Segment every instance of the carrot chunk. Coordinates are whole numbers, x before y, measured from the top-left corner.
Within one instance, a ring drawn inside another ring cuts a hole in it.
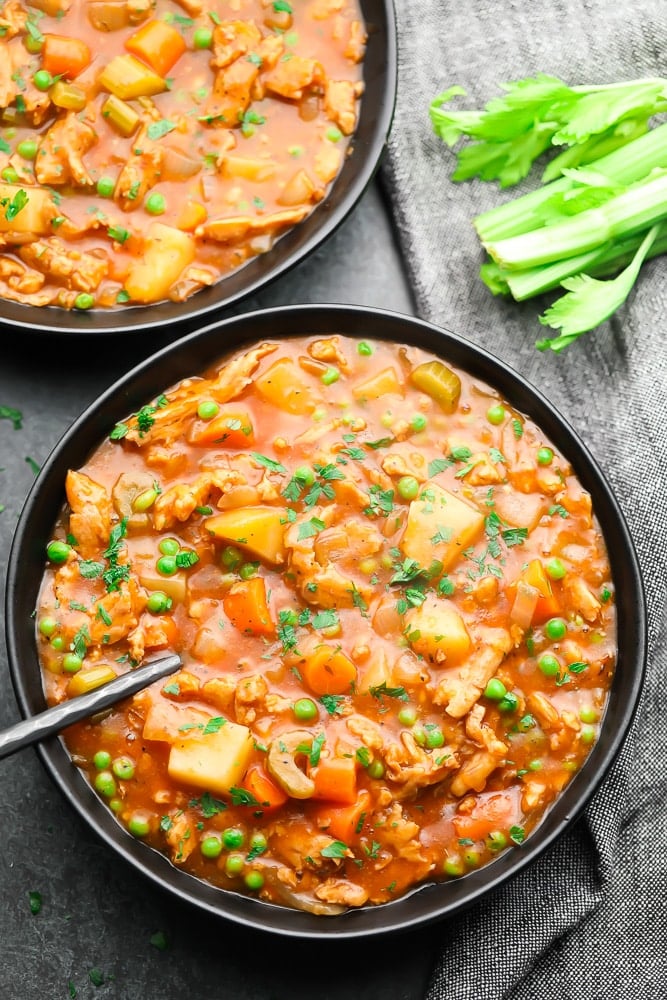
[[[325,831],[334,838],[348,845],[361,831],[365,816],[370,804],[370,794],[367,789],[360,789],[354,804],[347,806],[323,806],[318,808],[315,814],[315,821],[318,828]]]
[[[180,32],[166,22],[158,20],[152,20],[145,24],[126,40],[125,46],[128,51],[142,59],[160,76],[165,76],[172,68],[186,49],[186,44]]]
[[[264,812],[278,808],[287,802],[288,796],[267,774],[262,764],[258,763],[250,765],[243,782],[243,787],[254,796]]]
[[[333,758],[322,758],[316,767],[310,771],[310,776],[313,780],[315,785],[314,798],[334,801],[350,805],[356,802],[357,796],[357,779],[356,766],[354,758],[331,757]]]
[[[357,671],[353,662],[341,651],[329,645],[321,644],[307,658],[301,667],[301,672],[306,683],[313,692],[318,695],[331,694],[343,694],[348,693],[357,676]]]
[[[62,76],[71,79],[79,75],[91,63],[91,53],[88,45],[79,39],[51,34],[45,34],[42,50],[42,67],[53,76]]]
[[[223,599],[223,606],[226,614],[234,626],[243,632],[249,632],[257,635],[274,636],[276,627],[271,619],[267,601],[265,583],[263,577],[254,577],[249,580],[234,584]]]

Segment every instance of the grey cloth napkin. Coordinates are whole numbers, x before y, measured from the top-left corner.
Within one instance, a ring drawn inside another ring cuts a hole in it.
[[[420,315],[482,346],[515,367],[556,404],[596,456],[619,498],[637,547],[647,589],[650,621],[650,653],[647,682],[636,720],[615,765],[579,823],[527,871],[464,914],[442,925],[442,948],[428,992],[429,1000],[627,999],[654,1000],[667,996],[667,769],[664,762],[667,743],[667,630],[664,623],[667,538],[664,497],[667,490],[667,259],[657,259],[645,266],[632,298],[612,320],[559,356],[537,353],[533,342],[546,332],[536,321],[546,302],[539,300],[518,305],[494,298],[477,277],[482,255],[471,222],[473,216],[538,184],[538,175],[503,193],[494,183],[451,183],[455,157],[433,133],[428,116],[429,100],[453,84],[463,85],[469,94],[460,107],[480,107],[499,93],[497,84],[543,72],[560,76],[570,84],[599,83],[661,75],[667,20],[666,0],[549,0],[397,0],[399,55],[399,97],[383,174]]]

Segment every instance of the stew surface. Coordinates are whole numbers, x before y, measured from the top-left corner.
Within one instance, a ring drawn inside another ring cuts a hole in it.
[[[187,871],[216,885],[321,914],[390,901],[422,881],[462,876],[522,843],[581,766],[598,735],[615,663],[615,609],[608,560],[590,500],[565,459],[533,423],[483,383],[416,348],[333,336],[262,343],[232,356],[201,377],[186,379],[116,426],[83,467],[66,474],[67,503],[51,541],[37,616],[37,638],[48,700],[55,703],[86,691],[162,650],[179,651],[184,669],[96,720],[74,726],[65,737],[72,756],[124,827]]]
[[[277,237],[304,219],[325,196],[341,168],[357,119],[366,35],[357,0],[121,0],[6,0],[0,6],[0,33],[4,57],[0,65],[0,296],[22,303],[84,309],[183,300],[271,247]]]

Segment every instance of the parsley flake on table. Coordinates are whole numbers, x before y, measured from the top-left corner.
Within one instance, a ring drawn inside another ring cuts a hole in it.
[[[12,422],[14,430],[18,430],[22,428],[22,424],[23,416],[22,412],[17,409],[4,405],[0,405],[0,419],[7,419]]]

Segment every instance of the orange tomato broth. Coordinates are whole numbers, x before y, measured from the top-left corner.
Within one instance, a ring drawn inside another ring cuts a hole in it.
[[[0,33],[6,58],[0,70],[0,296],[23,303],[81,309],[122,307],[170,299],[181,301],[272,247],[274,240],[305,218],[328,193],[351,146],[363,84],[361,77],[366,35],[357,0],[210,0],[38,0],[33,5],[9,0],[0,5]]]
[[[183,670],[98,719],[72,727],[65,738],[71,755],[124,826],[187,871],[214,884],[320,914],[390,901],[421,881],[463,876],[524,841],[584,762],[599,733],[615,661],[615,608],[605,545],[588,496],[565,459],[535,424],[483,383],[418,349],[336,336],[261,343],[168,390],[114,429],[81,469],[67,473],[67,505],[53,535],[37,615],[37,636],[48,701],[59,702],[164,649],[181,653]],[[209,441],[204,428],[227,414],[229,432]]]

